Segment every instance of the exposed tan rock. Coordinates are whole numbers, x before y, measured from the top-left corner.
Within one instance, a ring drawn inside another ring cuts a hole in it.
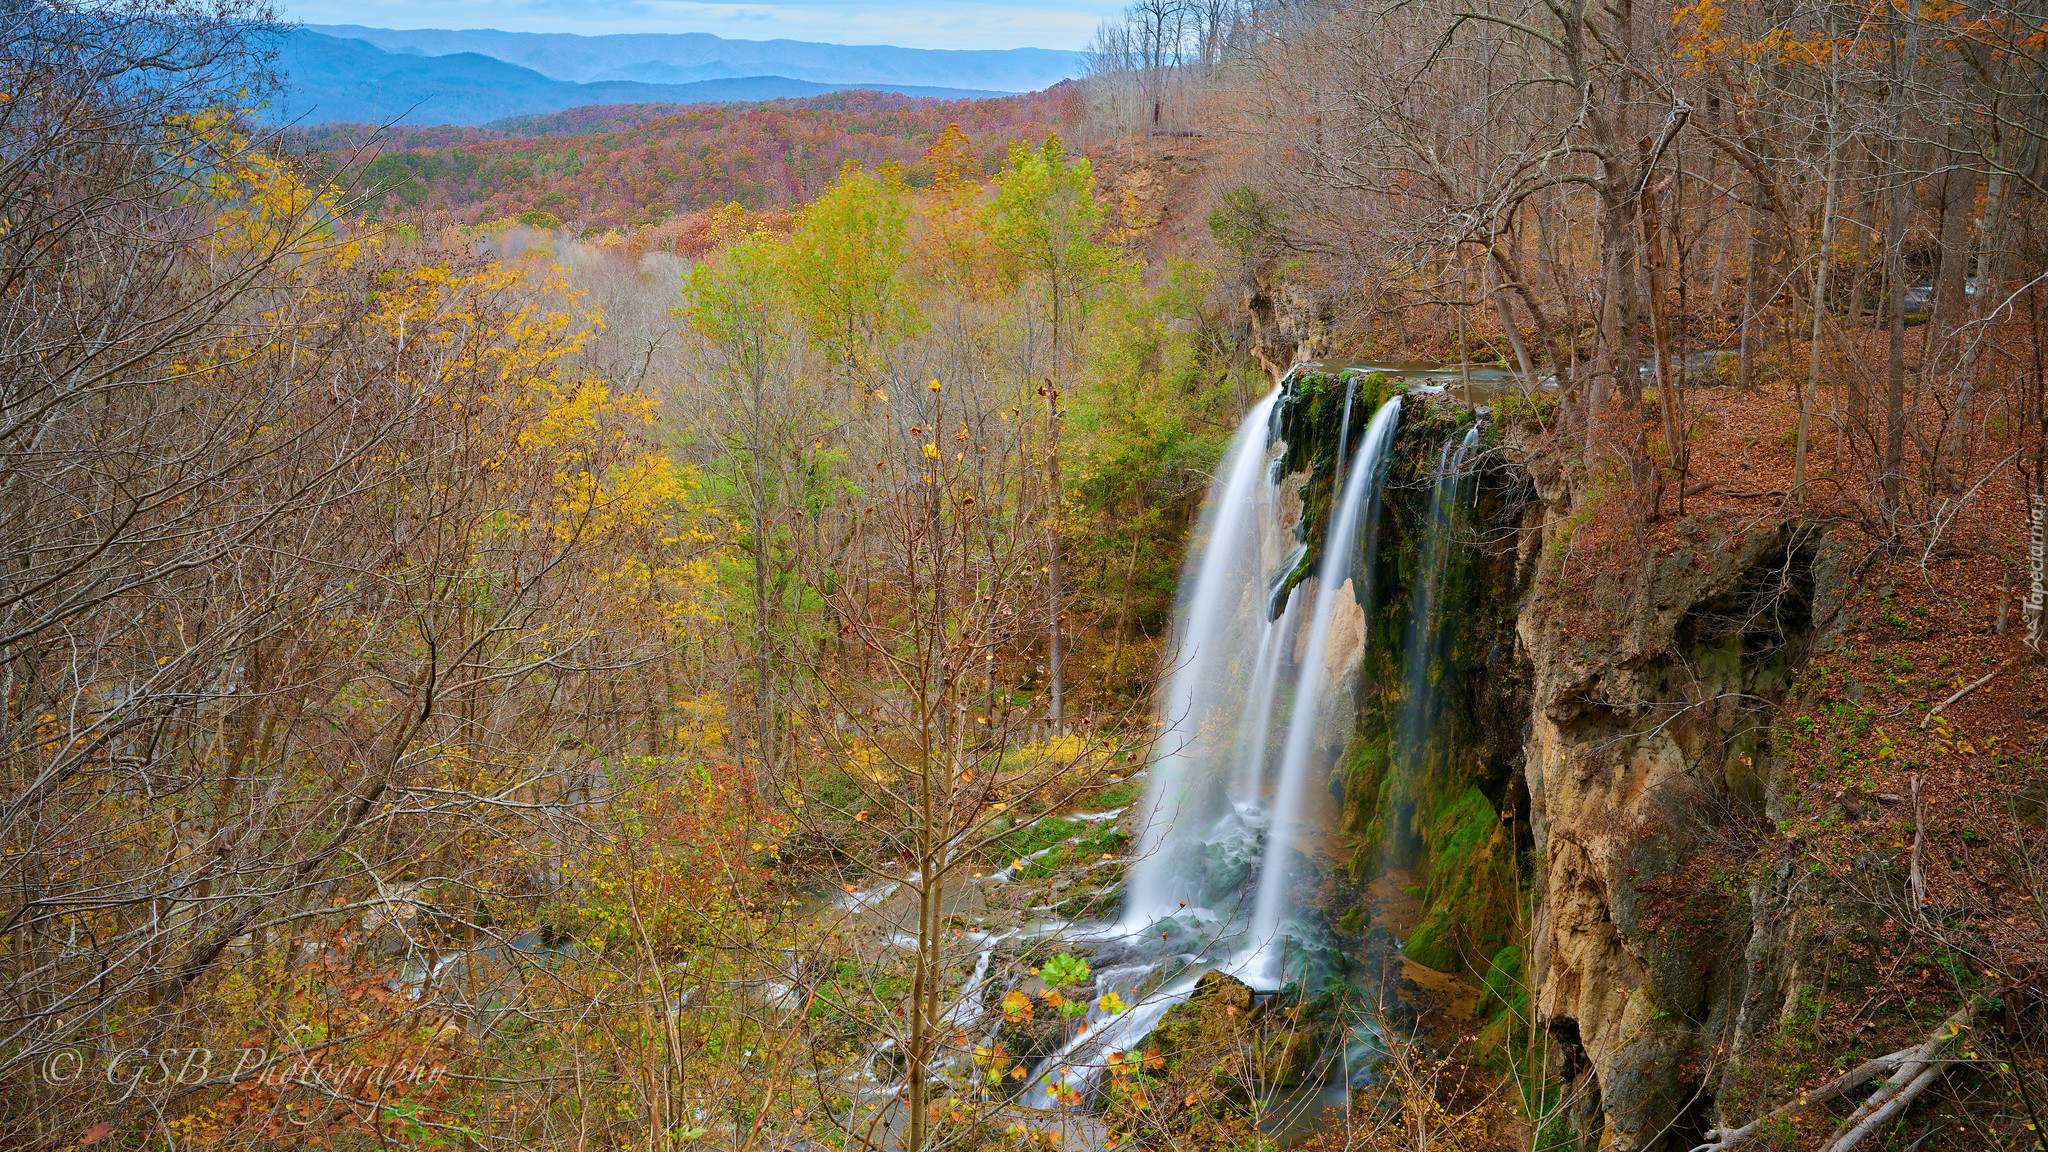
[[[1404,956],[1401,960],[1401,979],[1414,982],[1426,999],[1426,1003],[1417,1006],[1437,1011],[1454,1020],[1473,1020],[1477,1014],[1479,990],[1463,978],[1428,967]]]
[[[1349,739],[1357,719],[1358,680],[1363,673],[1362,657],[1365,646],[1365,612],[1357,600],[1353,581],[1347,580],[1339,591],[1328,626],[1323,675],[1324,701],[1319,713],[1316,746],[1331,754],[1342,748]]]
[[[1633,1152],[1664,1147],[1676,1117],[1703,1089],[1698,1078],[1730,1040],[1741,998],[1773,983],[1763,971],[1792,963],[1765,942],[1745,975],[1708,940],[1684,938],[1643,924],[1646,885],[1686,869],[1689,838],[1705,834],[1738,775],[1756,773],[1750,753],[1729,744],[1736,730],[1754,727],[1753,667],[1741,660],[1720,668],[1694,666],[1680,623],[1737,594],[1751,569],[1789,554],[1796,528],[1768,527],[1731,539],[1723,529],[1706,547],[1648,559],[1637,572],[1609,578],[1594,590],[1545,591],[1568,550],[1570,496],[1555,472],[1531,462],[1544,504],[1529,519],[1536,542],[1521,554],[1536,565],[1534,588],[1517,621],[1518,640],[1531,672],[1531,715],[1522,746],[1538,868],[1538,896],[1529,943],[1535,1010],[1563,1052],[1553,1070],[1575,1077],[1591,1105],[1577,1120],[1602,1150]]]
[[[1250,351],[1276,382],[1296,364],[1315,359],[1329,341],[1329,309],[1306,288],[1288,281],[1261,277],[1244,294],[1244,306],[1251,319]]]

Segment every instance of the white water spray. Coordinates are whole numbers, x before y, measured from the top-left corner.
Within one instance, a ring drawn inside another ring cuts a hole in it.
[[[1281,391],[1275,388],[1246,415],[1226,457],[1221,485],[1203,513],[1199,542],[1182,577],[1188,591],[1176,614],[1175,669],[1162,703],[1161,753],[1153,764],[1125,905],[1125,924],[1135,931],[1146,927],[1197,897],[1172,867],[1170,845],[1188,835],[1204,832],[1218,815],[1203,789],[1212,777],[1207,768],[1236,749],[1235,734],[1244,693],[1241,681],[1246,624],[1269,630],[1261,601],[1272,491],[1266,480],[1271,415]]]
[[[1242,720],[1235,766],[1232,775],[1230,796],[1241,805],[1255,803],[1263,790],[1272,712],[1279,685],[1282,657],[1292,648],[1298,616],[1292,597],[1278,619],[1263,625],[1253,676],[1248,689],[1249,703]]]
[[[1256,987],[1285,984],[1281,921],[1294,905],[1289,876],[1323,702],[1330,625],[1341,597],[1354,595],[1351,583],[1355,546],[1368,501],[1376,498],[1380,479],[1399,420],[1402,402],[1398,395],[1381,406],[1368,427],[1326,531],[1307,649],[1301,664],[1266,843],[1248,940],[1249,950],[1234,966],[1240,978]],[[1371,549],[1373,534],[1367,524],[1367,549]]]

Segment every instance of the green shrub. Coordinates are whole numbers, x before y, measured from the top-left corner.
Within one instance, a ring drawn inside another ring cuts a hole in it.
[[[836,809],[852,807],[862,799],[864,794],[856,778],[843,768],[831,768],[822,772],[813,779],[811,791],[819,802]]]

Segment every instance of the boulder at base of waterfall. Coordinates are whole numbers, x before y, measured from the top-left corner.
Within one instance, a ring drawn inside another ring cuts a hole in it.
[[[1313,1071],[1318,1038],[1298,995],[1257,997],[1248,985],[1228,974],[1214,969],[1201,977],[1188,1000],[1168,1011],[1152,1035],[1145,1054],[1148,1065],[1164,1083],[1164,1091],[1154,1095],[1172,1102],[1172,1126],[1191,1134],[1204,1127],[1225,1129],[1252,1116],[1248,1106],[1278,1090],[1301,1084]]]
[[[1261,1049],[1261,1070],[1268,1082],[1279,1088],[1294,1088],[1302,1082],[1311,1066],[1316,1048],[1315,1038],[1310,1031],[1300,1028],[1286,1028],[1277,1032],[1266,1040]]]
[[[1250,1084],[1245,1056],[1252,1015],[1253,989],[1235,977],[1214,969],[1202,975],[1187,1001],[1168,1010],[1155,1029],[1149,1044],[1162,1057],[1158,1067],[1163,1071],[1175,1098],[1211,1102],[1219,1098],[1236,1101]]]
[[[1200,977],[1189,999],[1190,1004],[1249,1013],[1255,993],[1247,984],[1219,969],[1211,969]]]
[[[1195,846],[1200,858],[1191,862],[1193,871],[1201,877],[1201,889],[1205,899],[1214,902],[1225,902],[1234,894],[1242,893],[1249,884],[1260,857],[1260,844],[1248,835],[1238,835]]]
[[[1079,919],[1108,916],[1122,906],[1125,872],[1122,861],[1102,859],[1068,876],[1061,876],[1048,890],[1046,898],[1051,911],[1062,918]]]

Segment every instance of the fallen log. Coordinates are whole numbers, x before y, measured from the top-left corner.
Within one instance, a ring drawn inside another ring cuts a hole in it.
[[[1918,727],[1922,729],[1927,728],[1932,719],[1949,706],[1988,683],[2002,671],[2017,660],[2017,656],[2008,658],[1976,681],[1960,689],[1933,707],[1926,715]]]
[[[1880,1075],[1891,1073],[1885,1084],[1843,1122],[1825,1147],[1831,1152],[1848,1152],[1886,1121],[1905,1108],[1930,1086],[1947,1063],[1938,1059],[1939,1053],[1973,1021],[1977,1005],[1973,1002],[1949,1017],[1922,1043],[1871,1060],[1738,1128],[1708,1130],[1705,1141],[1690,1152],[1727,1152],[1752,1140],[1765,1126],[1781,1120],[1796,1120],[1825,1103],[1842,1097]]]

